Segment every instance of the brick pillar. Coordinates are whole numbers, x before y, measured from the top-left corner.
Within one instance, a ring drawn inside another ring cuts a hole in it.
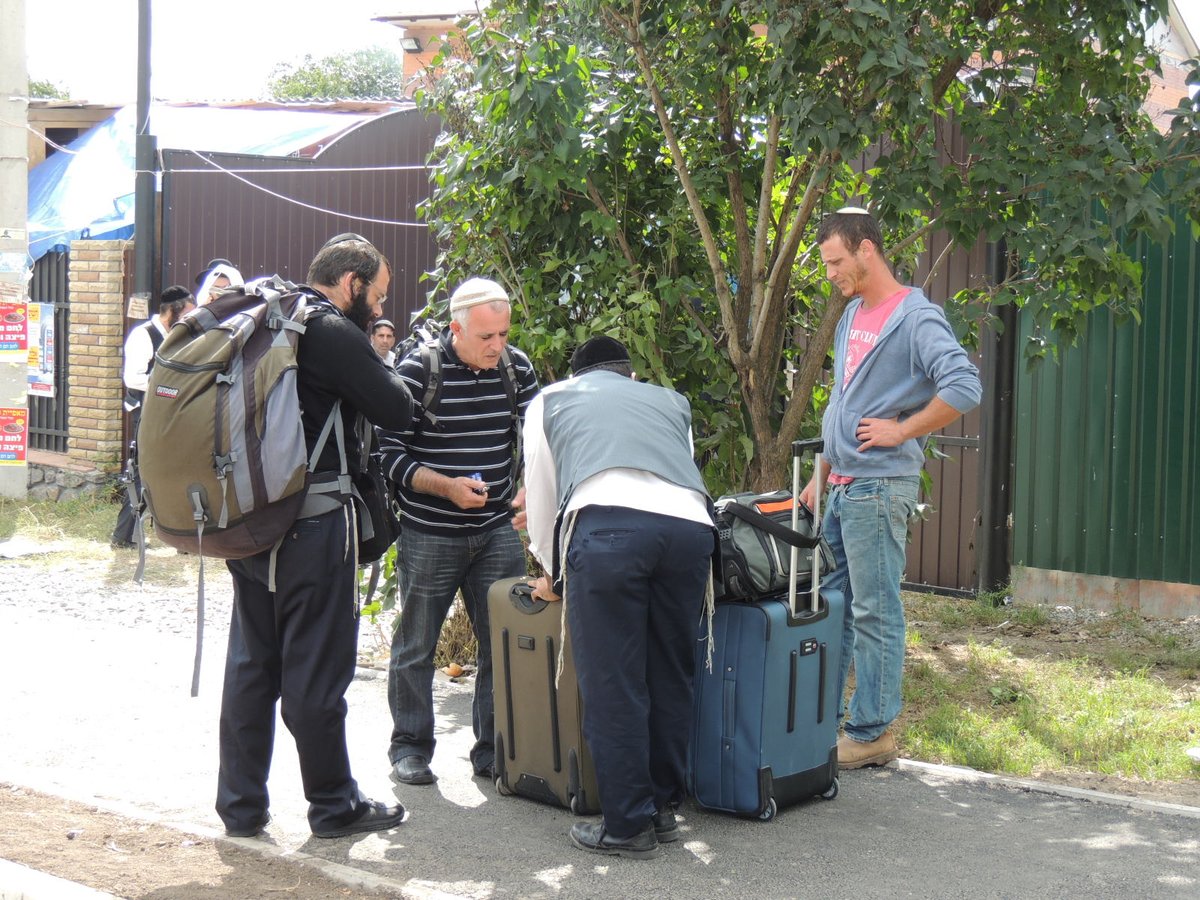
[[[126,241],[76,240],[71,245],[69,274],[70,294],[69,375],[70,394],[68,456],[72,462],[114,472],[120,466],[123,414],[122,358],[125,307],[123,262]]]

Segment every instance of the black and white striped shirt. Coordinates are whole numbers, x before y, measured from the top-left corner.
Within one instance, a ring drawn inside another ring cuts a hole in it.
[[[444,330],[438,343],[442,386],[436,409],[437,427],[424,422],[421,401],[424,395],[426,375],[419,344],[397,363],[395,368],[414,396],[412,422],[404,431],[379,431],[384,471],[395,484],[403,513],[403,526],[426,532],[454,536],[489,530],[500,525],[507,526],[512,514],[509,504],[514,494],[513,461],[515,436],[510,404],[498,369],[475,371],[459,360],[448,330]],[[488,500],[481,509],[462,510],[445,498],[415,491],[412,486],[413,475],[421,465],[451,478],[479,474],[488,487]],[[508,349],[516,372],[518,409],[521,417],[539,388],[532,364],[524,353],[510,345]]]

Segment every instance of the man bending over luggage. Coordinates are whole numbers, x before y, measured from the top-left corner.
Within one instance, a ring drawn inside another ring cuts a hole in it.
[[[900,753],[888,726],[899,715],[906,629],[899,588],[905,561],[907,522],[916,507],[925,436],[949,424],[978,404],[982,393],[978,373],[955,338],[941,309],[930,302],[919,288],[903,286],[894,277],[884,254],[880,227],[864,209],[847,208],[823,218],[816,237],[829,278],[850,300],[835,333],[834,387],[823,418],[824,458],[800,497],[810,508],[816,491],[831,487],[823,527],[836,567],[822,578],[822,593],[844,593],[845,625],[837,696],[841,702],[851,659],[855,666],[856,684],[838,748],[839,766],[846,769],[885,764]]]
[[[527,411],[526,470],[527,521],[532,551],[547,572],[534,595],[554,600],[562,592],[583,703],[583,733],[594,761],[603,822],[572,825],[571,842],[587,852],[640,858],[657,857],[660,844],[679,837],[674,809],[684,797],[696,642],[716,545],[710,499],[692,455],[691,412],[687,399],[670,389],[633,380],[628,351],[618,340],[598,335],[578,348],[571,359],[573,377],[544,389]]]
[[[252,837],[269,824],[267,781],[273,748],[276,700],[296,743],[310,826],[316,837],[331,838],[391,828],[401,823],[405,809],[366,799],[352,776],[345,742],[346,695],[356,666],[358,617],[356,589],[357,535],[354,504],[342,502],[337,494],[310,491],[299,516],[276,550],[227,563],[234,584],[234,607],[230,629],[220,723],[220,768],[216,808],[230,836]],[[390,282],[390,264],[376,248],[357,235],[338,235],[317,252],[307,275],[316,308],[299,340],[297,384],[306,444],[310,458],[336,401],[341,401],[346,458],[353,473],[361,456],[355,422],[359,413],[378,426],[399,427],[409,418],[413,400],[403,382],[376,354],[365,333],[370,321],[378,316]],[[335,439],[329,438],[310,477],[315,485],[337,479],[342,464]]]

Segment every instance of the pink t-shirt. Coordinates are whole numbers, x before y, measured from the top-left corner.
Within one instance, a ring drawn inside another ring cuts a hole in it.
[[[848,344],[843,376],[843,389],[849,384],[865,357],[875,345],[889,318],[907,294],[909,289],[905,288],[890,296],[873,308],[868,308],[864,302],[856,312],[848,337]],[[834,485],[850,483],[854,478],[831,472],[828,479],[829,483]]]

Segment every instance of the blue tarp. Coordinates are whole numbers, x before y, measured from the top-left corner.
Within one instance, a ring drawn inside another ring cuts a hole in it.
[[[136,108],[129,105],[67,145],[67,152],[56,152],[29,172],[28,201],[29,253],[33,261],[53,250],[65,250],[75,238],[122,239],[133,236],[134,216]],[[158,148],[242,153],[266,156],[287,156],[376,117],[377,113],[356,114],[301,111],[184,107],[153,104],[150,131],[156,136]]]

